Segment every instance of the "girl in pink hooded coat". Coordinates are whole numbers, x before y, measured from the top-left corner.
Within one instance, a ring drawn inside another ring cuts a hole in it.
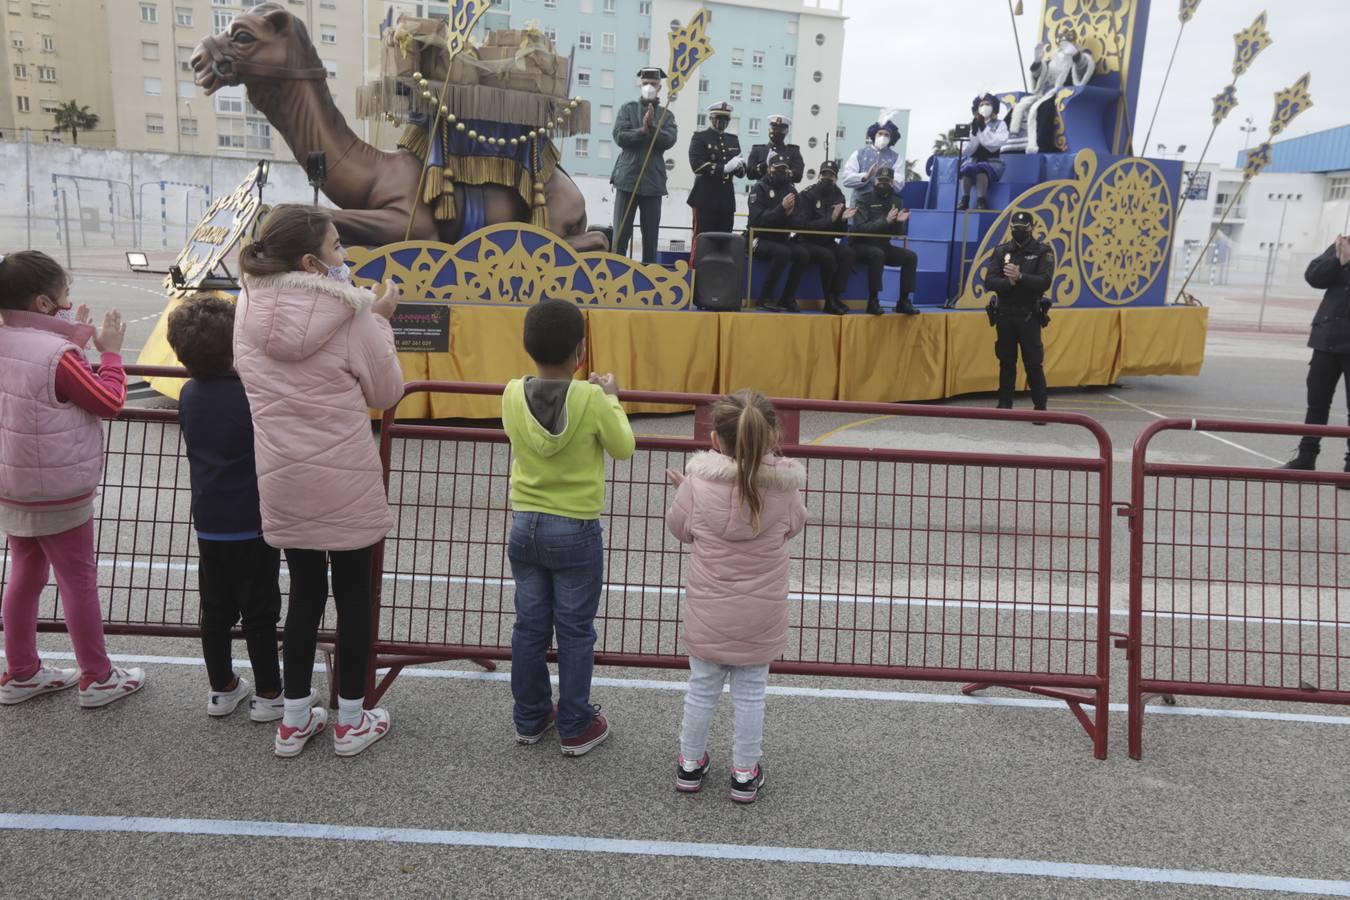
[[[696,454],[686,466],[686,475],[667,473],[678,489],[667,519],[668,528],[682,543],[693,543],[686,588],[684,636],[691,672],[681,731],[676,787],[681,792],[699,792],[711,763],[706,747],[711,720],[724,683],[729,679],[734,711],[732,800],[753,803],[764,780],[761,758],[764,704],[769,666],[785,649],[788,631],[789,541],[803,529],[807,514],[800,490],[805,486],[805,471],[798,462],[772,455],[779,436],[773,406],[757,391],[741,391],[719,400],[713,409],[713,451]]]

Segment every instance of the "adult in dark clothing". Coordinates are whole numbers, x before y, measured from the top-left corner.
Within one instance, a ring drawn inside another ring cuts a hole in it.
[[[1043,365],[1045,353],[1040,330],[1049,323],[1050,300],[1044,296],[1051,286],[1056,263],[1052,248],[1034,238],[1032,231],[1033,217],[1029,212],[1017,211],[1011,217],[1011,239],[995,248],[987,262],[986,288],[997,295],[986,308],[997,334],[995,349],[1000,366],[998,408],[1012,409],[1019,347],[1035,409],[1044,410],[1047,405],[1047,388]]]
[[[911,303],[917,276],[917,255],[913,250],[891,244],[892,237],[906,234],[910,211],[905,208],[899,192],[894,189],[894,169],[883,164],[876,169],[874,187],[858,193],[851,222],[852,235],[850,241],[859,263],[867,265],[869,276],[869,295],[867,311],[875,316],[881,314],[879,295],[885,265],[901,267],[901,286],[894,310],[898,313],[915,316],[920,311]]]
[[[733,108],[724,100],[708,107],[707,114],[710,127],[694,134],[689,147],[689,162],[695,177],[687,202],[693,209],[694,241],[699,232],[732,232],[736,202],[734,178],[746,176],[746,162],[741,152],[737,135],[726,132]]]
[[[1326,291],[1312,323],[1308,345],[1313,351],[1307,378],[1307,401],[1306,424],[1327,425],[1337,384],[1344,378],[1347,384],[1347,402],[1350,403],[1350,236],[1341,236],[1322,255],[1313,260],[1306,270],[1305,278],[1310,287]],[[1315,470],[1321,442],[1319,437],[1306,436],[1301,439],[1296,457],[1282,467],[1287,469]],[[1350,452],[1346,454],[1345,471],[1350,473]]]
[[[659,91],[666,74],[660,68],[644,68],[638,71],[641,97],[620,107],[613,128],[613,141],[622,149],[612,170],[611,183],[615,187],[614,253],[628,255],[635,215],[640,212],[642,224],[642,263],[656,263],[662,200],[666,194],[667,173],[664,153],[675,145],[678,136],[674,114],[664,112],[659,101]]]
[[[800,312],[795,298],[797,287],[809,255],[803,245],[789,240],[788,233],[757,233],[754,237],[753,258],[767,263],[768,269],[758,300],[760,308],[771,311]],[[751,188],[749,200],[749,224],[751,229],[767,228],[786,229],[791,227],[798,194],[791,180],[789,161],[785,157],[771,156],[768,162],[768,174]],[[787,276],[782,291],[775,300],[775,288],[785,269]]]
[[[795,206],[795,219],[799,229],[809,232],[831,232],[843,235],[847,233],[846,206],[845,197],[837,185],[838,161],[828,160],[821,164],[817,182],[799,193]],[[825,296],[825,312],[838,315],[846,314],[849,308],[840,300],[856,260],[853,249],[836,238],[821,234],[799,234],[792,238],[807,250],[810,260],[819,266],[821,283]]]
[[[804,163],[799,145],[786,143],[791,123],[787,116],[773,115],[768,118],[769,140],[768,144],[757,144],[752,146],[747,162],[747,177],[756,180],[763,179],[767,174],[769,156],[776,155],[784,157],[788,162],[792,184],[799,183],[804,175]]]

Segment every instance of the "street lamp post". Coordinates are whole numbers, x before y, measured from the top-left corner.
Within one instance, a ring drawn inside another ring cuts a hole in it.
[[[1281,218],[1277,233],[1277,238],[1268,255],[1268,261],[1266,274],[1258,317],[1258,331],[1262,330],[1267,299],[1281,243],[1286,220],[1288,203],[1292,196],[1286,193],[1275,196],[1283,201]]]
[[[1244,154],[1249,148],[1251,136],[1257,129],[1252,116],[1247,116],[1245,120],[1244,125],[1240,126],[1240,130],[1245,133],[1244,146]]]

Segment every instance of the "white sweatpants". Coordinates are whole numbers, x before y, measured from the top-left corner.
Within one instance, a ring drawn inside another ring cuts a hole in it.
[[[733,709],[733,767],[752,770],[762,755],[764,706],[769,670],[769,664],[742,666],[721,665],[690,656],[690,676],[680,737],[682,757],[691,762],[701,760],[706,749],[711,722],[724,685],[729,677]]]

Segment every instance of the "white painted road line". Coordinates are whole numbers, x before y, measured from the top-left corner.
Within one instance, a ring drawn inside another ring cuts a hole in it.
[[[120,816],[98,816],[0,813],[0,830],[127,834],[177,835],[341,841],[636,856],[787,863],[805,865],[864,867],[1111,882],[1180,885],[1350,897],[1350,881],[1343,881],[1243,873],[1070,863],[1047,860],[914,854],[825,848],[623,839],[566,835],[442,830],[398,827],[333,825],[317,823]]]
[[[836,699],[872,702],[996,707],[1059,711],[1065,709],[1062,701],[1031,698],[855,689],[821,688],[770,684],[767,689],[768,695],[815,699]],[[1173,706],[1145,706],[1145,713],[1162,715],[1256,720],[1337,726],[1350,726],[1350,716],[1273,712],[1258,710]],[[402,671],[399,677],[480,682],[510,683],[509,673],[458,670],[410,666]],[[687,686],[686,681],[667,679],[631,679],[597,676],[592,679],[593,686],[632,690],[683,692]],[[204,667],[204,660],[194,657],[127,654],[111,654],[111,659],[120,664]],[[74,660],[74,653],[42,651],[45,659]],[[1126,703],[1111,703],[1110,712],[1127,712]],[[238,668],[252,668],[248,660],[234,660],[233,665]],[[325,667],[316,663],[314,671],[323,674]],[[551,683],[558,684],[557,675],[551,675]],[[381,676],[388,670],[382,669],[377,673]],[[729,694],[729,685],[722,689]]]
[[[1206,431],[1200,431],[1198,433],[1215,441],[1281,466],[1286,460],[1278,459],[1259,452],[1227,439]],[[1164,419],[1169,417],[1124,399],[1114,394],[1107,394],[1108,397],[1124,405],[1158,419]]]

